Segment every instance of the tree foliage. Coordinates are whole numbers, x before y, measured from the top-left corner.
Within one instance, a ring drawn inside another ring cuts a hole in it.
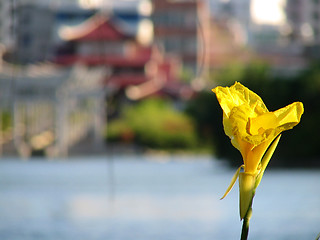
[[[176,149],[191,148],[195,146],[197,141],[196,138],[196,134],[193,123],[190,117],[183,113],[174,109],[170,103],[162,99],[146,99],[134,105],[127,106],[121,113],[121,117],[109,123],[108,128],[107,137],[109,141],[118,141],[134,142],[147,147],[162,149]]]

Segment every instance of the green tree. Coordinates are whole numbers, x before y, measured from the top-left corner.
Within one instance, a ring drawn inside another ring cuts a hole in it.
[[[125,140],[135,142],[143,146],[161,149],[179,149],[192,148],[196,146],[197,140],[193,122],[189,116],[177,110],[175,110],[170,102],[160,99],[146,99],[134,105],[128,106],[124,108],[121,114],[121,118],[110,122],[107,128],[108,129],[107,136],[110,141],[121,141]]]

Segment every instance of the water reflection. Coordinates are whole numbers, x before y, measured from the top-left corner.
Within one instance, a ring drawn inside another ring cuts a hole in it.
[[[117,240],[172,239],[176,240],[213,239],[238,239],[241,226],[238,214],[238,196],[237,189],[233,190],[224,201],[219,201],[234,172],[220,162],[213,161],[208,157],[167,157],[165,162],[160,158],[146,157],[113,157],[113,164],[109,164],[107,159],[100,158],[92,159],[73,159],[69,161],[0,161],[0,239],[6,240],[65,239],[104,239]],[[292,171],[276,170],[267,170],[255,200],[250,235],[252,239],[314,239],[320,230],[320,194],[318,188],[320,177],[320,170],[296,170]],[[112,173],[113,177],[108,176]]]

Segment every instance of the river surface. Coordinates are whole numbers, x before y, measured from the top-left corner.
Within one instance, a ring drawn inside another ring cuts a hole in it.
[[[213,160],[207,156],[112,156],[114,157],[78,158],[54,160],[34,159],[23,161],[16,159],[0,159],[0,240],[225,240],[239,239],[241,227],[238,211],[238,188],[237,184],[224,200],[219,200],[228,186],[235,171],[220,161]],[[260,240],[314,240],[320,231],[320,170],[279,170],[267,169],[257,192],[253,206],[253,214],[250,225],[249,239]]]

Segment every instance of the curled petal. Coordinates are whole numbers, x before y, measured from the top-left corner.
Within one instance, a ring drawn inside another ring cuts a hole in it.
[[[238,82],[236,82],[233,86],[229,87],[223,87],[219,86],[215,88],[212,90],[216,95],[221,107],[228,118],[232,109],[239,106],[244,105],[250,106],[251,109],[258,115],[269,111],[268,110],[267,108],[260,97],[255,93],[250,90]]]
[[[229,192],[230,192],[234,185],[236,181],[239,176],[239,174],[242,167],[243,169],[244,165],[241,165],[237,170],[232,179],[230,184],[225,193],[220,199],[221,200],[226,197]]]
[[[267,140],[271,141],[282,132],[290,129],[297,125],[300,121],[302,115],[304,111],[303,104],[300,102],[295,102],[285,107],[273,112],[269,112],[261,115],[254,118],[249,118],[247,129],[250,136],[247,136],[247,140],[253,144],[259,144],[263,141],[267,141]]]
[[[255,188],[257,188],[258,187],[260,183],[265,170],[276,148],[279,142],[281,135],[279,135],[273,142],[264,156],[261,161],[261,168],[258,176],[257,177]]]
[[[296,102],[289,105],[274,112],[275,116],[276,115],[278,122],[278,127],[277,125],[278,131],[290,130],[288,129],[290,129],[297,125],[300,121],[302,115],[304,111],[304,108],[302,103],[300,102]]]
[[[279,123],[279,122],[276,115],[274,113],[270,112],[263,114],[254,118],[250,118],[248,119],[247,128],[246,127],[248,134],[253,135],[263,135],[264,132],[268,129],[273,129],[277,127]]]

